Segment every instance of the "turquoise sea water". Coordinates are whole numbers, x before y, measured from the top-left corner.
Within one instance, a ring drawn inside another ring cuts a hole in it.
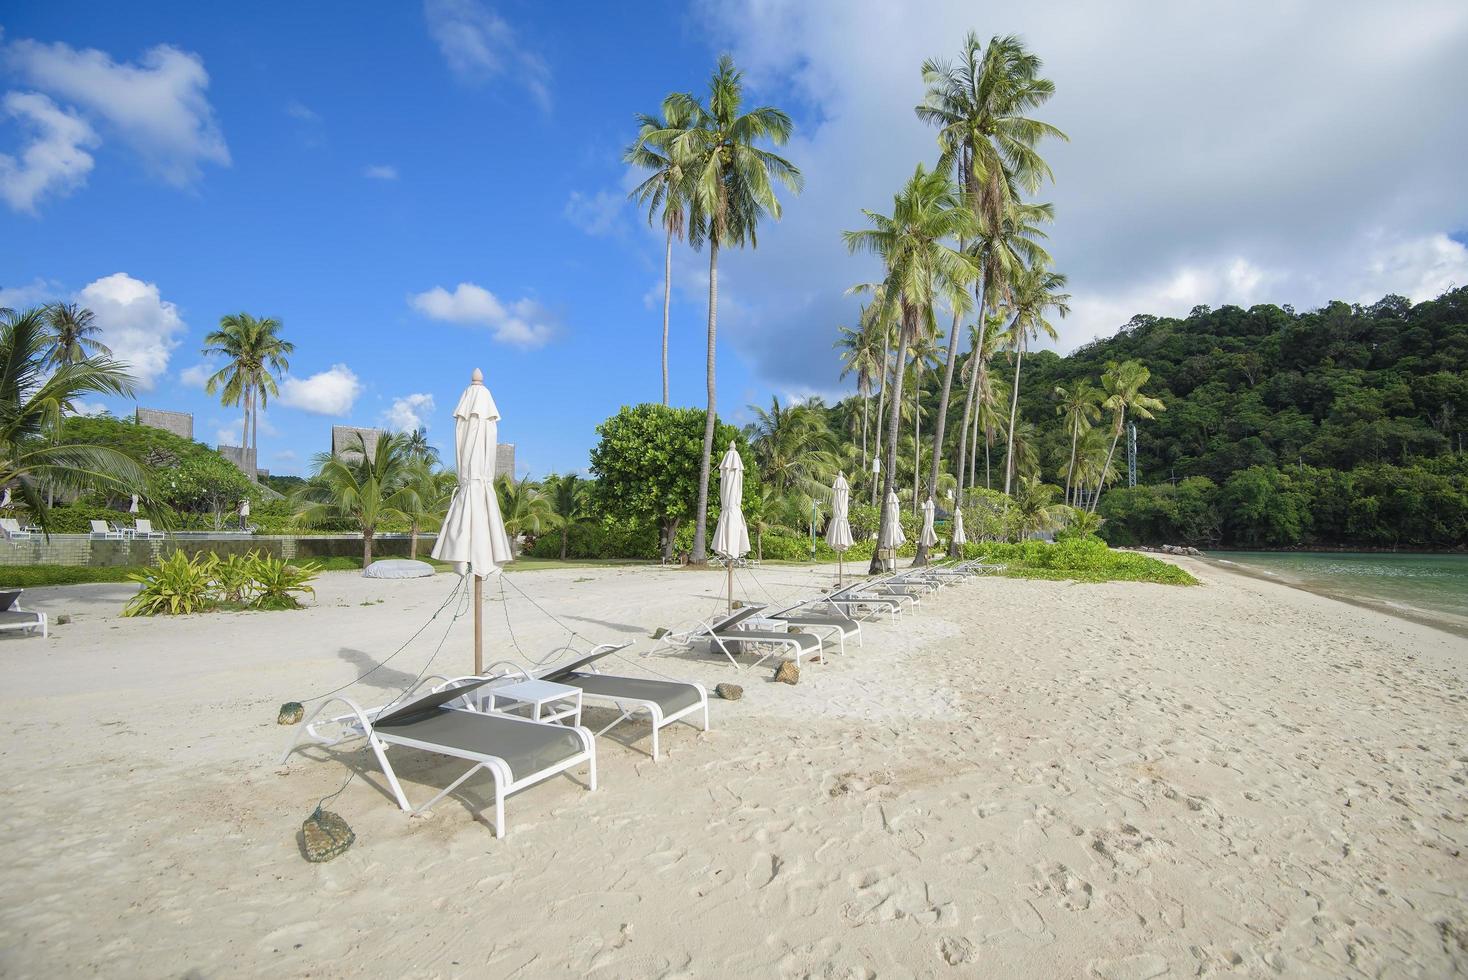
[[[1468,556],[1403,554],[1295,552],[1283,553],[1209,551],[1209,557],[1232,562],[1279,577],[1283,580],[1323,592],[1354,598],[1374,600],[1409,611],[1468,619]]]

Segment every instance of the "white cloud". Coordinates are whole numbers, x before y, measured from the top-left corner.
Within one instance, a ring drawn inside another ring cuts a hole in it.
[[[293,99],[287,102],[284,111],[288,116],[306,122],[316,122],[320,120],[319,114],[298,100]]]
[[[35,213],[38,201],[47,194],[62,196],[84,184],[87,174],[93,169],[93,158],[85,148],[98,146],[99,140],[89,124],[73,112],[62,109],[45,96],[38,93],[9,92],[2,103],[5,114],[21,121],[34,135],[18,157],[0,153],[0,195],[13,210]]]
[[[349,412],[364,387],[356,375],[345,364],[335,364],[328,369],[305,378],[287,377],[280,384],[280,404],[316,414],[342,416]]]
[[[426,419],[435,409],[434,397],[428,393],[414,393],[395,399],[389,409],[383,414],[383,421],[392,432],[407,432],[427,427]]]
[[[590,194],[572,191],[563,209],[564,216],[574,225],[589,235],[597,236],[606,235],[616,230],[625,200],[623,195],[607,191],[600,191]]]
[[[1468,6],[1457,0],[1433,0],[1390,8],[1358,0],[1188,6],[1161,16],[1151,2],[1071,3],[1005,8],[964,0],[933,0],[920,19],[883,0],[705,0],[701,9],[712,47],[731,49],[746,74],[746,102],[782,105],[797,118],[797,134],[784,152],[807,176],[805,193],[785,199],[785,218],[761,226],[758,250],[729,250],[721,257],[721,331],[771,388],[834,385],[837,366],[829,347],[835,324],[851,322],[860,299],[843,295],[849,284],[877,276],[875,260],[849,256],[838,232],[862,226],[861,207],[884,211],[915,163],[936,160],[936,134],[912,113],[924,90],[918,70],[925,57],[955,58],[966,32],[1022,34],[1056,83],[1056,96],[1035,115],[1067,131],[1071,142],[1043,144],[1057,177],[1041,194],[1058,208],[1048,247],[1070,282],[1074,313],[1061,324],[1063,349],[1113,331],[1135,313],[1186,312],[1193,303],[1270,302],[1309,308],[1333,299],[1375,299],[1388,290],[1425,299],[1450,282],[1465,283],[1462,246],[1446,233],[1468,228],[1468,185],[1458,172],[1468,151],[1459,93],[1468,89]],[[683,296],[701,257],[675,248],[675,279]],[[662,238],[651,228],[645,242],[660,262]],[[1359,120],[1374,120],[1364,143]]]
[[[179,371],[179,379],[181,383],[189,387],[203,389],[209,377],[213,375],[218,369],[216,365],[206,362],[201,362]]]
[[[528,48],[510,25],[486,4],[475,0],[425,0],[424,8],[429,34],[438,46],[450,69],[460,81],[469,84],[480,84],[506,74],[522,84],[542,109],[549,110],[551,102],[549,90],[550,71],[541,57]]]
[[[364,177],[371,179],[394,181],[398,179],[399,175],[396,167],[389,165],[370,165],[365,168],[363,173]]]
[[[410,306],[432,319],[461,324],[488,327],[496,340],[515,346],[533,348],[544,345],[555,332],[550,324],[545,310],[536,301],[526,298],[504,303],[489,291],[473,283],[460,283],[452,293],[439,286],[409,297]]]
[[[107,411],[106,406],[100,403],[95,403],[78,400],[72,403],[73,414],[80,416],[98,416],[103,414]]]
[[[77,302],[93,311],[101,331],[101,340],[112,350],[114,358],[126,363],[142,389],[153,390],[158,379],[166,375],[171,352],[179,343],[179,337],[188,329],[175,305],[162,299],[158,286],[119,272],[96,280],[84,287],[75,297]]]
[[[96,115],[136,151],[159,176],[176,185],[187,185],[199,176],[201,163],[230,164],[230,154],[205,92],[210,81],[199,56],[164,44],[147,50],[138,63],[116,62],[106,53],[95,49],[75,49],[63,43],[48,44],[22,39],[6,44],[3,55],[10,68],[30,85]]]
[[[42,278],[38,277],[29,283],[21,286],[0,287],[0,308],[23,310],[39,305],[55,297],[60,291],[59,286]]]

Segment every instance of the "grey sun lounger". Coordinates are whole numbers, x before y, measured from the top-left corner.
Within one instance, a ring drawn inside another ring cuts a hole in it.
[[[635,677],[601,672],[596,666],[596,661],[625,649],[630,643],[601,645],[574,661],[531,672],[508,660],[489,666],[490,673],[503,666],[527,679],[534,678],[581,689],[584,703],[599,703],[612,706],[621,714],[593,734],[600,737],[623,722],[631,720],[640,712],[645,712],[652,725],[651,754],[654,762],[660,759],[660,733],[663,728],[683,719],[693,725],[693,716],[701,715],[702,730],[709,730],[708,694],[703,685],[693,682]]]
[[[453,705],[467,703],[467,695],[490,680],[482,677],[463,683],[450,683],[435,692],[400,704],[365,710],[349,699],[338,695],[323,702],[304,723],[282,758],[283,763],[304,740],[330,746],[364,734],[402,810],[418,814],[427,810],[481,770],[487,771],[493,780],[495,837],[505,836],[504,797],[584,763],[589,764],[588,789],[596,790],[595,745],[590,730],[522,719],[511,715],[485,713]],[[420,808],[411,807],[386,753],[392,746],[404,746],[468,761],[474,764]],[[317,721],[327,706],[337,702],[347,705],[349,713]]]
[[[750,666],[755,667],[779,650],[787,650],[793,653],[798,667],[801,657],[819,654],[823,648],[819,636],[797,632],[777,632],[742,628],[748,621],[759,618],[766,606],[756,604],[743,607],[714,621],[702,621],[691,630],[668,632],[658,643],[687,648],[699,640],[707,640],[711,651],[721,652],[737,670],[741,668],[734,655],[743,651],[743,644],[770,647]]]
[[[0,631],[13,630],[33,632],[39,628],[42,638],[48,637],[48,619],[44,612],[22,609],[19,601],[23,591],[18,589],[0,591]]]
[[[811,629],[822,629],[828,631],[826,636],[837,638],[839,653],[845,653],[845,640],[855,638],[859,644],[864,645],[860,623],[857,619],[834,608],[826,613],[811,610],[803,603],[788,607],[769,616],[768,620]]]

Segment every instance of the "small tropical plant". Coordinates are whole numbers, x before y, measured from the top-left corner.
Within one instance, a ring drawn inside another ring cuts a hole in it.
[[[256,565],[259,556],[259,552],[252,552],[248,555],[233,554],[216,562],[213,569],[215,589],[218,599],[226,603],[243,604],[248,601],[254,582]]]
[[[125,606],[122,614],[129,617],[147,615],[184,615],[210,608],[215,603],[214,580],[218,558],[211,554],[191,557],[177,550],[170,557],[160,560],[157,566],[129,575],[129,579],[140,584],[140,591]]]
[[[269,555],[256,552],[251,554],[250,559],[254,596],[250,603],[252,608],[263,610],[301,609],[298,595],[309,595],[315,597],[314,587],[310,584],[319,574],[319,566],[312,564],[296,565]]]

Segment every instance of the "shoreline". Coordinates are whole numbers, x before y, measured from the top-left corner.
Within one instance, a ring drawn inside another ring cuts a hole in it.
[[[1263,569],[1255,568],[1223,558],[1216,557],[1204,550],[1202,558],[1192,559],[1205,562],[1209,567],[1237,574],[1256,581],[1270,582],[1303,592],[1441,631],[1468,640],[1468,619],[1451,614],[1402,605],[1388,600],[1332,589],[1301,581]],[[1300,552],[1275,551],[1262,553],[1284,554]],[[1434,554],[1454,554],[1436,551]]]

